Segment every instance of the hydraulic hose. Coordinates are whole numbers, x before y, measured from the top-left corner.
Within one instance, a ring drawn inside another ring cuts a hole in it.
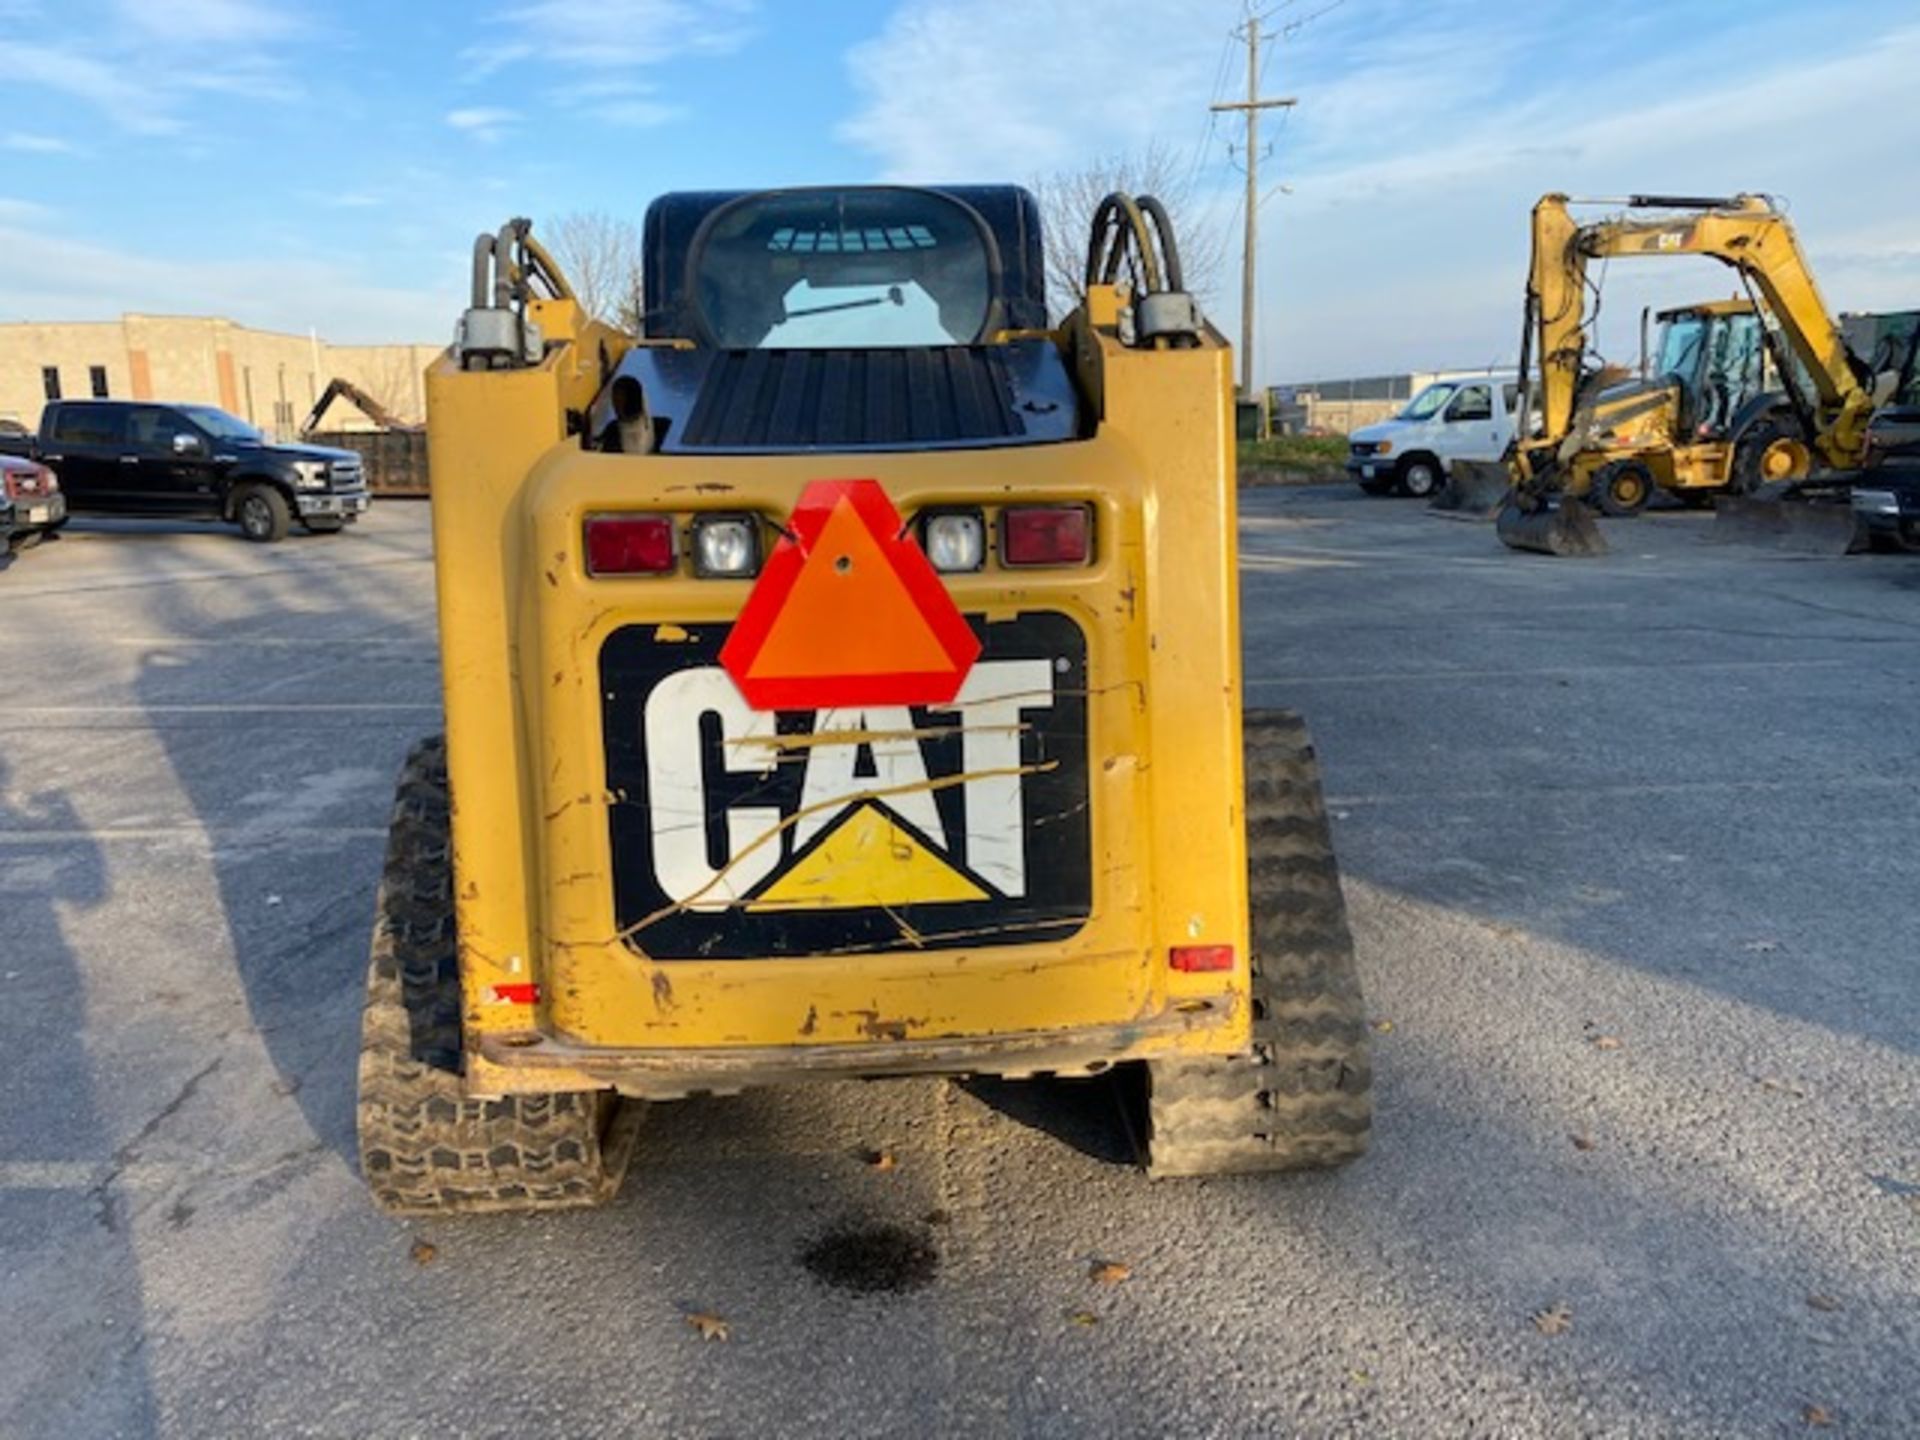
[[[1139,196],[1138,207],[1150,219],[1157,238],[1168,290],[1185,291],[1182,262],[1173,225],[1165,207],[1155,196]]]
[[[1158,258],[1141,206],[1132,197],[1120,192],[1113,192],[1104,198],[1096,210],[1091,230],[1086,277],[1086,285],[1112,284],[1116,279],[1130,239],[1142,268],[1145,288],[1149,293],[1164,289]]]

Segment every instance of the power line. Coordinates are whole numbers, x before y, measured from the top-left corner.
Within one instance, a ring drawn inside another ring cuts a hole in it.
[[[1243,399],[1252,399],[1256,333],[1258,216],[1259,210],[1258,163],[1261,156],[1259,134],[1260,117],[1266,110],[1290,108],[1297,103],[1292,97],[1261,97],[1260,47],[1263,39],[1277,38],[1263,32],[1267,15],[1253,15],[1250,5],[1247,22],[1234,32],[1247,49],[1247,92],[1245,100],[1213,103],[1209,108],[1214,113],[1236,112],[1243,114],[1246,128],[1245,155],[1244,239],[1243,243],[1240,386]]]
[[[1302,0],[1284,0],[1261,11],[1252,0],[1246,0],[1246,19],[1228,38],[1242,42],[1247,52],[1247,90],[1245,100],[1209,104],[1211,113],[1236,112],[1244,115],[1246,130],[1244,149],[1245,194],[1241,204],[1244,220],[1240,384],[1243,398],[1252,398],[1256,350],[1258,215],[1264,197],[1259,193],[1258,165],[1268,152],[1261,149],[1259,126],[1263,111],[1281,109],[1283,121],[1297,102],[1293,97],[1263,97],[1261,93],[1272,50],[1263,62],[1260,55],[1262,43],[1291,37],[1309,24],[1341,6],[1345,0],[1327,0],[1316,9],[1268,30],[1269,21],[1300,4]]]

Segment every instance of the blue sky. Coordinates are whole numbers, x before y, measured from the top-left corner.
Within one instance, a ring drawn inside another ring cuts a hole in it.
[[[508,216],[595,208],[637,216],[662,189],[838,180],[1018,180],[1159,142],[1191,178],[1189,222],[1233,229],[1238,177],[1206,103],[1244,82],[1226,33],[1242,16],[1241,0],[286,0],[0,0],[0,66],[10,97],[0,131],[0,319],[112,318],[123,310],[207,312],[341,340],[441,339],[459,307],[469,238]],[[1786,196],[1835,308],[1920,306],[1920,111],[1910,96],[1920,65],[1920,13],[1910,0],[1625,0],[1509,6],[1429,0],[1299,0],[1271,23],[1308,20],[1269,49],[1268,91],[1299,96],[1299,110],[1273,125],[1262,175],[1287,186],[1263,207],[1260,373],[1266,380],[1512,358],[1530,202],[1542,191],[1764,190]],[[1603,340],[1622,349],[1642,303],[1728,294],[1725,272],[1696,261],[1611,274]],[[1222,328],[1237,329],[1237,285],[1229,268],[1210,297]]]

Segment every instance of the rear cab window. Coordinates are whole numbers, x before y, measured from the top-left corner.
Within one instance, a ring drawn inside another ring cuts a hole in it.
[[[124,432],[124,415],[117,407],[95,406],[63,406],[56,414],[50,438],[65,444],[112,446],[122,443]]]
[[[700,317],[707,340],[722,349],[861,349],[972,345],[987,339],[997,285],[995,253],[978,217],[968,208],[932,192],[882,188],[765,193],[744,198],[716,212],[695,240],[689,264]]]

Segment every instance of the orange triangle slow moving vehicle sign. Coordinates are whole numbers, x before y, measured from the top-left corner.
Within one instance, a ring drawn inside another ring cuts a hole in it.
[[[982,647],[877,480],[818,480],[807,485],[793,512],[788,533],[778,542],[721,652],[720,661],[751,706],[763,710],[947,703],[954,698]]]

